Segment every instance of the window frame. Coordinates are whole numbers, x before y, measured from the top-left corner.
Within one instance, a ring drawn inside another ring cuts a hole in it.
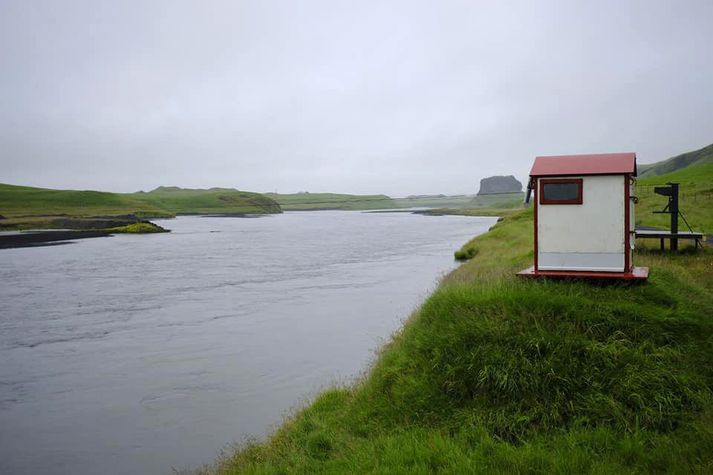
[[[539,179],[539,203],[543,205],[557,204],[572,205],[581,205],[583,202],[583,178],[564,178],[562,179]],[[566,200],[549,200],[545,199],[544,188],[548,184],[576,184],[578,192],[576,199]]]

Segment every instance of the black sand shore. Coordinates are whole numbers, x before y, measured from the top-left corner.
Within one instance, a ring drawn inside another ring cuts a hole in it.
[[[39,231],[0,235],[0,249],[50,245],[63,244],[76,239],[103,237],[109,236],[113,233],[109,231],[94,230],[90,231],[74,230],[66,230],[62,231]]]

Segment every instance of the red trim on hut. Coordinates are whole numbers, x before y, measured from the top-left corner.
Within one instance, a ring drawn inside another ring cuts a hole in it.
[[[539,186],[541,194],[541,198],[540,204],[548,205],[551,204],[573,204],[577,205],[583,203],[583,179],[547,179],[541,178],[539,181]],[[578,186],[576,198],[571,200],[565,199],[558,200],[545,198],[544,187],[549,184],[575,184]]]

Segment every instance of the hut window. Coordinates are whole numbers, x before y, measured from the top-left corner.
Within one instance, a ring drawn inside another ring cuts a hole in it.
[[[540,179],[540,204],[582,204],[582,179]]]

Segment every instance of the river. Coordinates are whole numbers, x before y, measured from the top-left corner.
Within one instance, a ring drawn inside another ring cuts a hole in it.
[[[126,235],[83,240],[64,245],[0,250],[0,473],[114,474],[171,473],[172,468],[189,469],[214,461],[221,448],[249,437],[264,437],[288,413],[329,385],[348,382],[367,369],[375,351],[436,286],[440,276],[454,267],[453,251],[473,236],[486,231],[496,219],[455,216],[434,217],[399,213],[322,212],[292,212],[260,218],[181,217],[156,223],[173,230],[170,234]]]

